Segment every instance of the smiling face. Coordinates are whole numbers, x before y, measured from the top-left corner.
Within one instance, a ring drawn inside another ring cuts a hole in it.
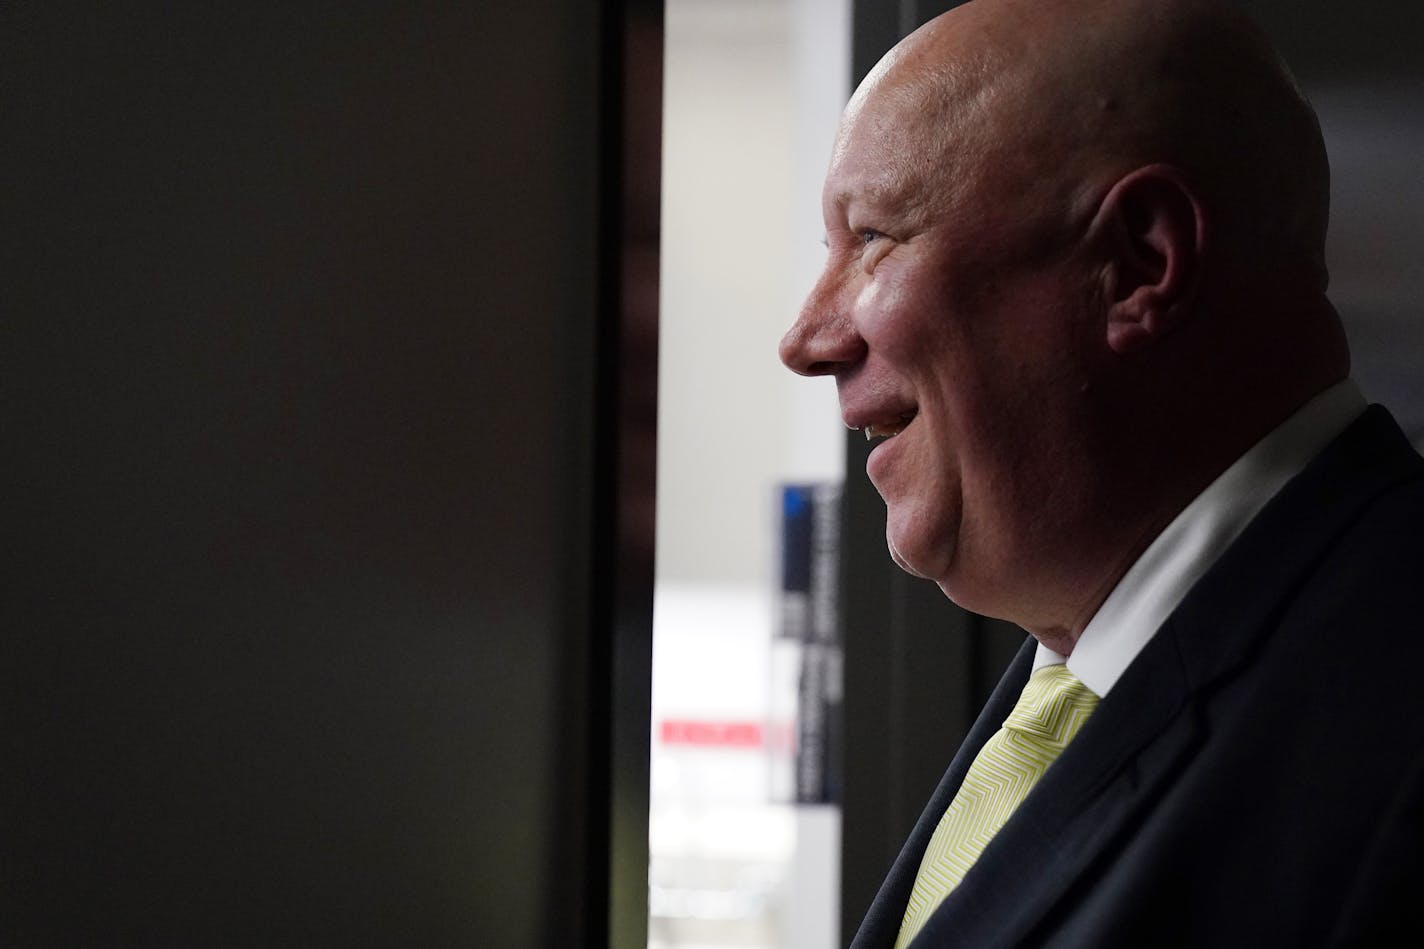
[[[782,360],[797,373],[835,377],[845,422],[876,440],[866,471],[887,505],[887,542],[897,564],[928,578],[966,609],[1015,621],[1064,655],[1140,551],[1215,477],[1305,400],[1348,373],[1348,352],[1336,313],[1324,295],[1323,248],[1329,174],[1314,116],[1260,32],[1228,0],[1063,0],[976,0],[943,13],[896,46],[862,83],[844,114],[822,198],[829,253],[825,269],[781,346]]]
[[[1052,550],[1076,513],[1083,449],[1095,437],[1084,421],[1085,388],[1099,344],[1092,317],[1095,281],[1069,234],[1072,203],[1011,187],[1025,175],[1014,153],[988,146],[995,132],[986,124],[949,133],[914,94],[883,83],[859,94],[843,121],[822,198],[829,254],[825,269],[781,346],[782,361],[801,374],[835,376],[845,423],[880,441],[867,461],[867,473],[887,505],[887,542],[895,562],[913,574],[934,579],[954,601],[980,612],[1026,620],[1034,605],[1023,599],[1040,552]]]

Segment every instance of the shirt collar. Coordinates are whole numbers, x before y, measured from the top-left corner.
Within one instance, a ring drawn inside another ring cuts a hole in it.
[[[1274,495],[1365,410],[1366,402],[1355,383],[1347,379],[1318,394],[1238,459],[1178,514],[1120,579],[1081,634],[1066,665],[1097,696],[1104,697],[1192,587]],[[1033,668],[1064,662],[1064,657],[1039,644]]]

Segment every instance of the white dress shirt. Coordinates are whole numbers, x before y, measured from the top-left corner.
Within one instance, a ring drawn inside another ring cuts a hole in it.
[[[1100,698],[1105,696],[1193,586],[1275,494],[1366,410],[1366,402],[1357,386],[1348,378],[1317,395],[1239,458],[1179,513],[1130,567],[1087,624],[1066,662],[1070,671]],[[1033,669],[1066,661],[1063,656],[1039,644]]]

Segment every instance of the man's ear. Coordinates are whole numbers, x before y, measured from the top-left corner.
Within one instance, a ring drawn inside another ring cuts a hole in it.
[[[1107,343],[1117,353],[1129,353],[1144,347],[1166,335],[1189,314],[1196,289],[1208,226],[1199,199],[1180,171],[1168,165],[1151,165],[1133,171],[1118,181],[1103,199],[1092,227],[1107,262]]]

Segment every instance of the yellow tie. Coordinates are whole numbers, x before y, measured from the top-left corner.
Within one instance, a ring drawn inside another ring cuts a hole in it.
[[[1097,704],[1098,698],[1061,663],[1035,670],[1001,729],[985,743],[969,769],[958,792],[936,828],[921,864],[894,949],[902,949],[913,940],[940,902],[954,889],[985,847],[1081,727]]]

